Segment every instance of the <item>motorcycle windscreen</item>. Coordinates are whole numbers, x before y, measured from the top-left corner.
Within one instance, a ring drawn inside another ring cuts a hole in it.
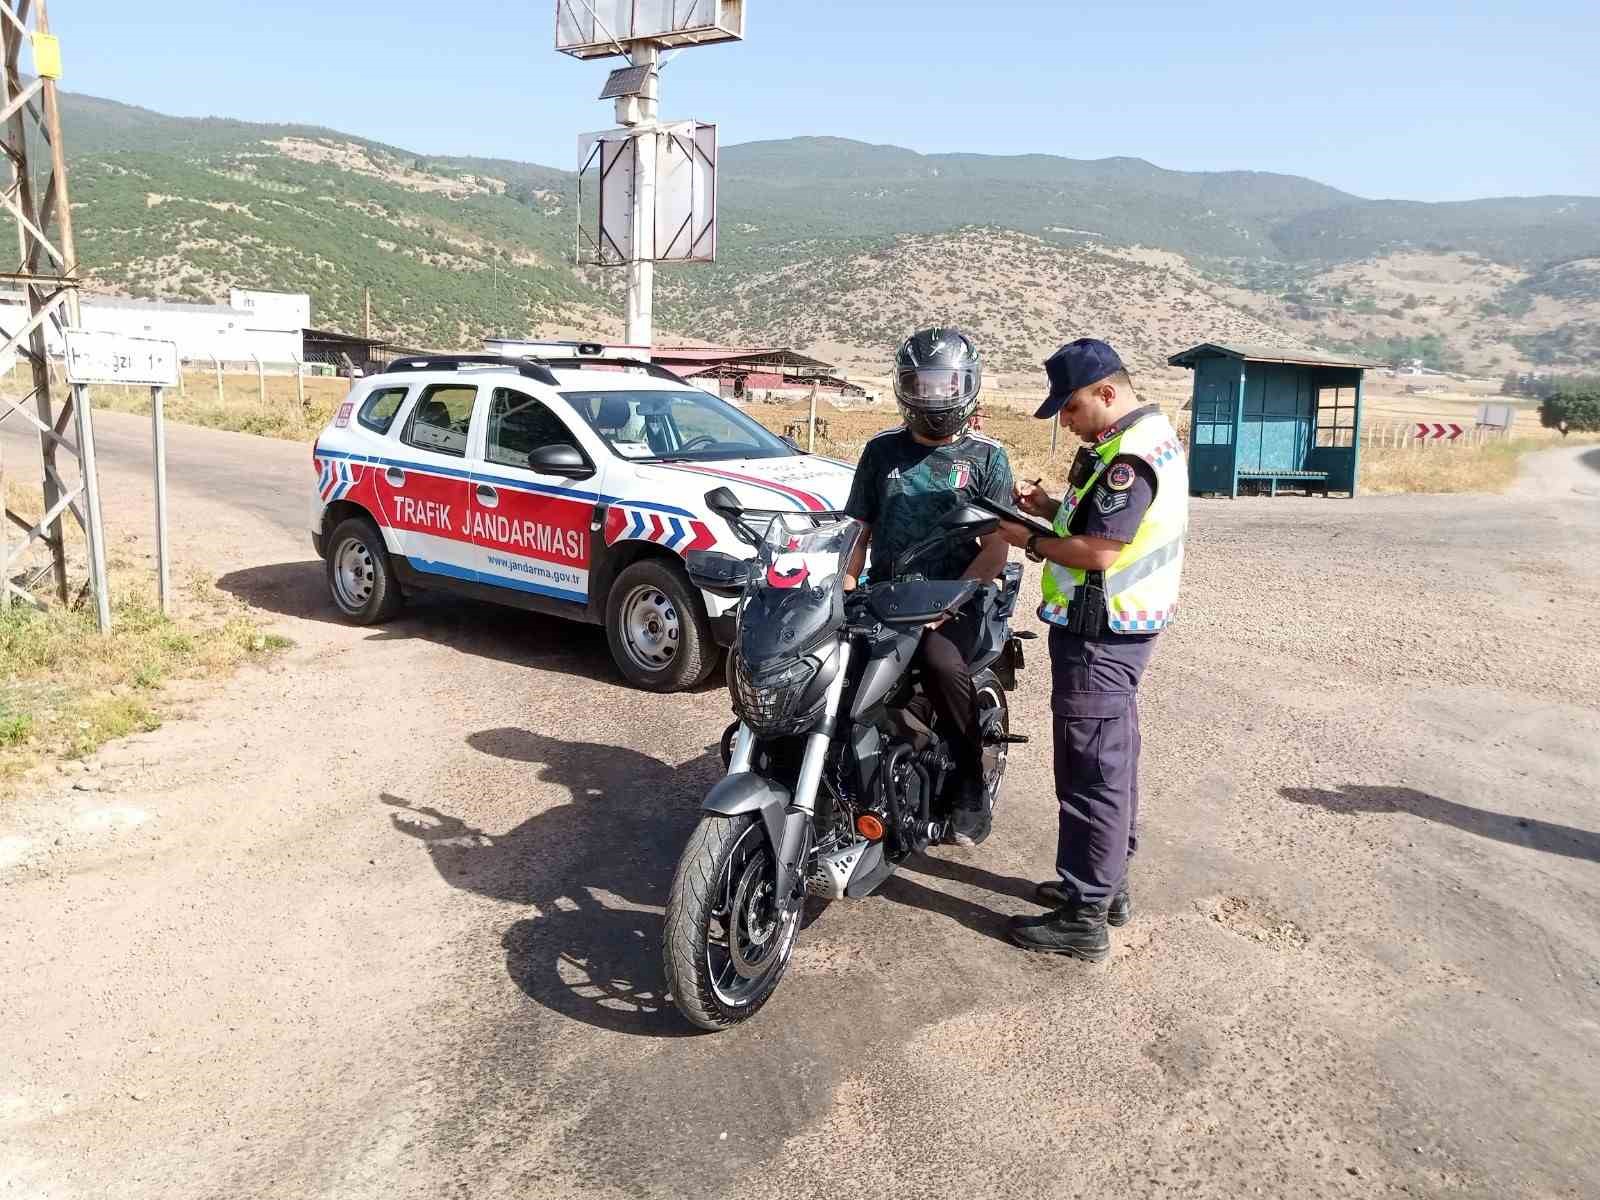
[[[861,525],[850,519],[815,527],[802,517],[777,516],[770,523],[753,563],[739,624],[738,653],[750,669],[758,670],[763,663],[799,656],[834,632],[843,622],[844,575],[861,534]]]

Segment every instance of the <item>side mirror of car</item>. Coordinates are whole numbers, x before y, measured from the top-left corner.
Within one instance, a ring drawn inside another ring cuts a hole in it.
[[[694,586],[720,596],[737,596],[744,590],[752,560],[721,552],[708,550],[693,550],[686,554],[685,563],[689,579]]]
[[[576,479],[589,478],[595,471],[579,449],[569,444],[553,443],[536,448],[529,456],[528,463],[530,469],[538,473]]]

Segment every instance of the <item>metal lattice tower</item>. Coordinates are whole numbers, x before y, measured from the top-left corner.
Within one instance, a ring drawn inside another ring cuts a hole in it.
[[[38,434],[42,464],[42,515],[35,524],[6,507],[0,530],[0,604],[16,598],[35,604],[30,588],[52,575],[55,593],[64,604],[71,599],[63,517],[69,513],[84,531],[90,549],[90,577],[102,630],[109,628],[103,546],[89,415],[82,390],[62,387],[57,407],[49,355],[51,346],[64,347],[65,330],[79,326],[78,276],[56,86],[60,70],[59,49],[50,35],[45,0],[0,0],[0,44],[4,53],[3,81],[0,85],[0,143],[10,168],[0,200],[15,225],[18,256],[14,269],[0,271],[0,281],[25,293],[27,316],[17,329],[0,328],[0,363],[10,363],[14,354],[31,368],[31,388],[18,399],[0,395],[0,420],[27,425]],[[13,566],[32,546],[44,545],[49,559],[19,585],[13,579]],[[36,74],[26,75],[21,66],[25,50],[30,51]],[[76,480],[62,474],[63,459],[76,460]],[[13,526],[25,532],[18,543]]]

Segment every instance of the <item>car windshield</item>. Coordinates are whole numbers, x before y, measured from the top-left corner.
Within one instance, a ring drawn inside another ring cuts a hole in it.
[[[669,390],[631,390],[564,391],[562,395],[617,456],[635,462],[697,461],[740,458],[774,458],[794,456],[795,450],[750,418],[718,398],[697,389]]]
[[[739,622],[739,653],[753,666],[776,658],[793,656],[804,651],[843,619],[843,575],[863,529],[858,522],[848,519],[814,527],[800,515],[773,518],[750,568],[744,606]]]

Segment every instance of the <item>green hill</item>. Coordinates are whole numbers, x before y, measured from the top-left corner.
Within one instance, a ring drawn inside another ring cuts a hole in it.
[[[1296,338],[1348,342],[1439,332],[1412,326],[1417,309],[1389,306],[1382,326],[1365,321],[1378,302],[1345,285],[1316,291],[1319,273],[1397,255],[1469,255],[1506,268],[1495,292],[1476,298],[1483,324],[1451,326],[1473,364],[1586,361],[1595,350],[1593,300],[1558,263],[1600,257],[1600,198],[1552,197],[1428,204],[1363,199],[1305,178],[1257,172],[1179,172],[1138,160],[922,153],[837,138],[811,137],[725,147],[720,188],[721,254],[715,267],[664,269],[660,318],[682,335],[773,339],[846,334],[829,311],[829,280],[849,281],[855,307],[875,303],[861,287],[863,256],[915,257],[919,240],[973,228],[1026,235],[1061,248],[1108,252],[1138,246],[1182,256],[1219,303]],[[80,254],[93,286],[150,298],[216,299],[231,285],[311,292],[317,323],[358,330],[369,290],[379,333],[410,344],[470,347],[485,333],[560,328],[601,332],[616,326],[618,274],[572,268],[576,179],[571,172],[506,160],[431,156],[318,127],[180,118],[70,93],[61,99]],[[997,261],[935,261],[908,276],[937,293],[940,277],[1010,278]],[[1022,329],[1038,299],[1020,294],[982,302],[985,324]],[[958,240],[969,252],[1011,255],[1020,243],[1001,237]],[[1072,309],[1074,319],[1094,322],[1094,312]]]

